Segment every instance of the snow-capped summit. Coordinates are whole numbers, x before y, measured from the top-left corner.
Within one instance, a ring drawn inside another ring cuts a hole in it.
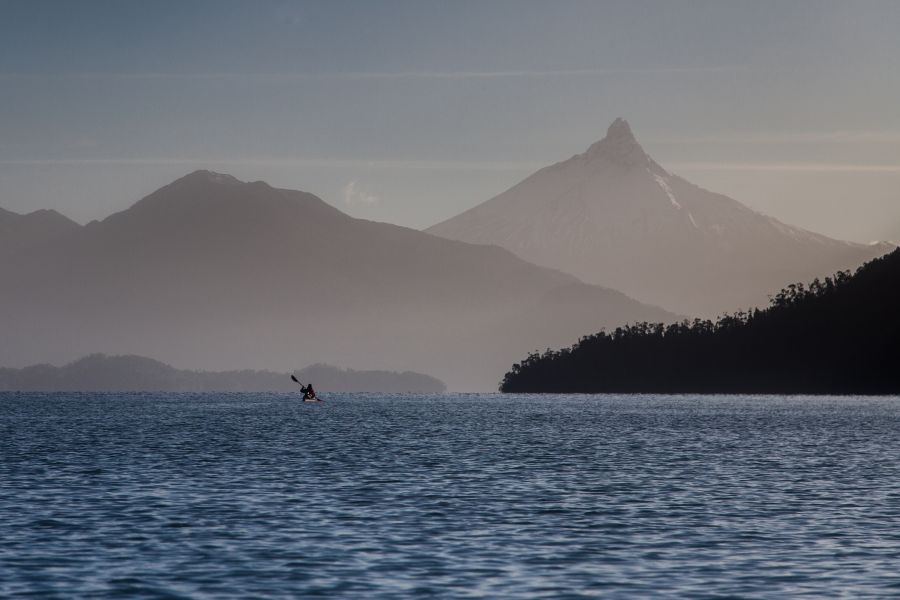
[[[610,286],[642,300],[685,314],[711,316],[727,311],[762,305],[783,286],[854,267],[891,249],[889,245],[868,246],[839,241],[785,224],[757,212],[728,197],[710,192],[666,171],[642,149],[626,120],[618,118],[610,126],[605,137],[580,154],[542,169],[496,197],[427,230],[432,234],[467,242],[499,245],[534,263],[567,271],[587,282]]]

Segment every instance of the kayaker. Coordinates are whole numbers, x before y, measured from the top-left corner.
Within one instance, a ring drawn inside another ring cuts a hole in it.
[[[311,383],[301,387],[301,390],[304,394],[304,399],[309,400],[316,399],[316,394]]]

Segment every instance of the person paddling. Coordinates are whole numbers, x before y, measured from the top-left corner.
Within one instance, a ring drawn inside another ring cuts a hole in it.
[[[303,385],[293,374],[290,379],[301,386],[301,391],[303,394],[304,400],[318,400],[316,393],[311,383],[307,385]]]

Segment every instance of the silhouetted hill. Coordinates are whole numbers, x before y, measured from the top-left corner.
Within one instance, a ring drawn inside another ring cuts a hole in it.
[[[79,229],[80,225],[57,212],[52,210],[39,210],[23,215],[0,208],[0,258],[11,257],[13,253],[49,242],[61,236],[69,234]]]
[[[355,364],[378,370],[432,372],[456,389],[490,389],[513,359],[530,350],[574,342],[580,332],[638,320],[669,320],[675,316],[600,287],[580,286],[573,276],[527,263],[504,249],[448,240],[403,227],[351,218],[309,193],[274,188],[262,182],[245,183],[227,175],[198,170],[158,190],[126,210],[18,254],[16,261],[0,262],[0,338],[0,363],[17,366],[38,362],[56,362],[92,352],[161,356],[192,369],[223,370],[239,367],[286,370],[299,363]],[[559,288],[573,286],[582,301],[565,300],[566,310],[554,303]]]
[[[287,392],[298,391],[299,387],[285,374],[268,371],[247,370],[220,372],[211,372],[180,370],[158,361],[140,356],[110,356],[94,354],[60,367],[49,365],[36,365],[20,369],[0,369],[0,391],[168,391],[172,392],[203,391],[270,391]],[[303,383],[312,382],[319,392],[333,392],[440,393],[446,388],[442,381],[426,375],[412,372],[360,371],[339,368],[328,365],[313,365],[295,373]]]
[[[445,391],[446,387],[442,381],[428,375],[407,371],[401,373],[386,371],[359,371],[351,369],[341,369],[330,365],[315,364],[296,372],[297,378],[304,383],[312,382],[316,390],[342,392],[369,392],[402,393],[406,392],[439,393]]]
[[[701,188],[665,170],[643,151],[625,120],[617,119],[609,128],[606,137],[581,154],[542,169],[501,194],[426,231],[465,242],[499,245],[536,264],[571,273],[586,282],[611,287],[639,300],[686,315],[712,317],[728,311],[763,305],[768,295],[795,281],[806,281],[859,265],[892,249],[888,244],[869,246],[839,241],[776,221],[727,197]]]
[[[793,284],[774,297],[769,308],[723,317],[716,322],[698,320],[669,326],[640,324],[586,337],[569,349],[532,355],[510,370],[500,388],[506,392],[592,392],[883,394],[900,394],[900,249],[890,254],[865,264],[852,277],[848,271],[807,286]]]

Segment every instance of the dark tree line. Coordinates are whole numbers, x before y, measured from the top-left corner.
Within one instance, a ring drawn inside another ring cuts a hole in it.
[[[900,249],[860,267],[855,274],[843,271],[822,281],[790,285],[771,298],[770,307],[725,315],[714,321],[700,319],[672,324],[638,323],[585,337],[569,348],[530,355],[506,374],[499,389],[504,392],[746,393],[875,394],[900,393]]]

